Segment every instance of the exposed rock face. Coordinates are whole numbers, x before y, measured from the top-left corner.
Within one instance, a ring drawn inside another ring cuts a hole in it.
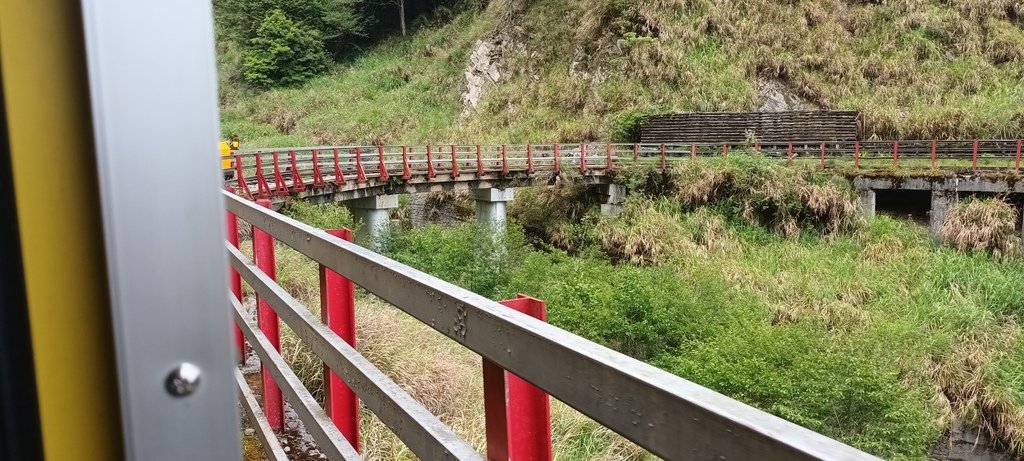
[[[938,461],[1014,461],[1019,459],[1007,453],[998,447],[996,443],[975,427],[969,427],[958,421],[954,421],[948,434],[943,436],[933,447],[929,457],[933,460]]]
[[[494,37],[477,41],[474,50],[470,56],[470,64],[465,72],[466,82],[466,90],[462,93],[463,107],[463,116],[476,108],[489,83],[498,83],[501,78],[501,71],[499,67],[502,55],[501,38]]]
[[[758,95],[765,100],[758,110],[762,112],[798,111],[803,110],[819,110],[820,108],[797,95],[780,82],[776,80],[764,79],[758,79],[755,85]]]

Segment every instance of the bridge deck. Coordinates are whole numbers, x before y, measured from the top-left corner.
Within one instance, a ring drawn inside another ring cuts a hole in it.
[[[817,143],[713,144],[622,144],[600,143],[564,144],[411,146],[319,146],[240,152],[234,156],[234,178],[226,180],[226,185],[235,187],[242,196],[274,199],[278,204],[290,195],[320,202],[341,201],[382,194],[508,187],[551,180],[563,172],[573,172],[598,183],[608,172],[635,164],[645,164],[664,169],[680,162],[709,157],[728,157],[729,153],[747,152],[775,159],[788,165],[811,165],[848,174],[950,176],[964,173],[1017,177],[1020,171],[1021,140],[974,140],[968,141],[882,141]]]

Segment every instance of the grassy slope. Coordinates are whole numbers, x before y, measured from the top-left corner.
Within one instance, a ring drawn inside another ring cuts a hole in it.
[[[255,94],[242,89],[237,79],[238,54],[234,44],[221,42],[223,132],[240,134],[247,146],[361,142],[392,143],[609,139],[623,120],[642,112],[682,110],[744,110],[758,107],[754,81],[759,77],[778,78],[806,98],[828,108],[862,110],[866,132],[906,138],[922,137],[1019,136],[1024,124],[1024,33],[1017,17],[1023,7],[1016,0],[904,0],[880,4],[835,0],[780,2],[768,0],[599,0],[583,2],[496,0],[484,11],[471,11],[424,26],[407,39],[386,40],[303,87]],[[501,83],[490,89],[474,114],[460,118],[465,69],[476,40],[497,32],[515,40],[506,49]]]
[[[922,459],[953,418],[989,428],[1020,453],[1024,436],[1024,341],[1020,327],[1024,306],[1024,262],[996,261],[982,254],[971,255],[931,244],[924,229],[885,217],[876,218],[855,234],[825,238],[807,232],[795,239],[784,239],[763,229],[726,218],[707,208],[692,213],[664,204],[645,214],[669,234],[662,239],[686,244],[673,247],[657,268],[610,263],[599,248],[584,248],[578,256],[529,249],[522,234],[513,230],[503,242],[506,258],[492,258],[495,242],[478,238],[480,231],[469,224],[449,229],[430,227],[399,233],[385,243],[391,256],[482,294],[503,300],[523,291],[548,301],[550,322],[763,409],[888,459]],[[379,302],[367,297],[360,305],[360,349],[471,442],[481,444],[477,358]],[[621,459],[641,456],[634,447],[564,407],[556,405],[555,432],[560,459]],[[315,310],[318,301],[316,268],[308,259],[282,246],[279,251],[279,283]],[[352,226],[351,217],[341,207],[298,204],[286,212],[319,227]],[[314,356],[298,345],[285,329],[285,354],[311,389],[319,388],[319,365]],[[406,457],[409,453],[372,418],[365,421],[364,444],[385,458]],[[650,206],[650,201],[630,199],[626,207]]]
[[[829,239],[807,235],[797,240],[783,239],[761,229],[735,223],[725,226],[714,249],[687,246],[660,267],[613,265],[592,251],[577,257],[527,250],[506,265],[484,265],[473,227],[415,230],[400,237],[392,252],[398,259],[500,300],[522,291],[547,300],[550,322],[653,363],[664,369],[888,459],[922,459],[953,417],[976,423],[997,422],[1007,439],[1020,450],[1024,391],[1024,341],[1018,328],[1024,304],[1024,266],[1018,262],[994,262],[984,255],[970,256],[930,245],[923,229],[882,216],[856,235]]]

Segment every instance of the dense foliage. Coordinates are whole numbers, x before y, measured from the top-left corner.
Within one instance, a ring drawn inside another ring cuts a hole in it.
[[[726,160],[704,160],[666,174],[644,167],[620,173],[617,179],[629,185],[631,193],[618,217],[601,216],[582,185],[568,177],[559,187],[520,189],[509,211],[518,222],[501,240],[479,238],[485,232],[470,224],[453,228],[430,227],[393,233],[386,250],[392,257],[489,297],[503,299],[524,292],[545,300],[554,324],[814,430],[889,459],[923,459],[952,420],[981,428],[1019,454],[1024,448],[1024,336],[1020,327],[1024,314],[1024,261],[995,259],[982,252],[968,253],[933,243],[922,227],[883,216],[866,222],[856,209],[853,192],[816,170],[787,169],[775,163],[737,154]]]
[[[1024,406],[1023,370],[1024,342],[1018,325],[1024,312],[1024,266],[932,246],[923,229],[881,216],[854,235],[827,239],[809,234],[795,240],[782,238],[762,228],[729,219],[726,230],[734,241],[715,250],[691,246],[655,268],[612,263],[598,250],[570,256],[558,250],[538,251],[524,244],[520,229],[513,227],[497,262],[481,247],[480,231],[470,224],[450,229],[431,227],[407,231],[394,237],[388,251],[397,259],[495,299],[507,299],[522,291],[545,300],[554,324],[827,435],[888,459],[924,459],[952,418],[991,428],[996,436],[1020,451],[1020,413]],[[680,215],[681,220],[694,219],[690,212]],[[651,206],[638,201],[626,206]]]
[[[245,80],[256,86],[263,87],[299,84],[315,76],[324,70],[328,64],[328,58],[316,33],[301,28],[280,10],[274,10],[259,24],[254,37],[249,40],[243,59],[243,73]]]

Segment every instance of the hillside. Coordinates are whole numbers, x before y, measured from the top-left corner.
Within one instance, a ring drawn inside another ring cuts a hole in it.
[[[1024,4],[1018,0],[900,0],[894,1],[830,0],[778,1],[764,0],[597,0],[586,2],[494,0],[483,6],[440,8],[417,22],[410,36],[386,38],[339,62],[326,74],[297,87],[259,91],[245,88],[241,82],[239,46],[227,39],[220,40],[223,132],[240,134],[244,147],[363,142],[401,143],[627,139],[638,114],[693,110],[744,110],[791,107],[861,110],[865,135],[905,138],[956,137],[1016,137],[1024,130]]]

